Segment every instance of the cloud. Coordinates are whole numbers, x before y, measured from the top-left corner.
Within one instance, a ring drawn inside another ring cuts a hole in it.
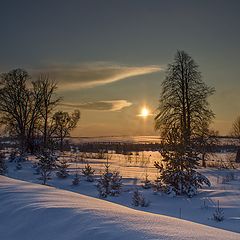
[[[126,100],[113,100],[109,101],[99,101],[83,103],[76,104],[72,103],[62,103],[61,106],[69,108],[76,108],[88,110],[107,111],[118,111],[123,109],[132,105],[132,103]]]
[[[91,88],[96,86],[103,85],[133,77],[152,73],[161,71],[163,68],[159,66],[152,65],[146,66],[139,66],[137,67],[114,64],[107,62],[97,62],[93,63],[88,63],[69,66],[67,65],[55,65],[47,67],[42,69],[34,70],[34,73],[47,72],[50,76],[58,81],[58,86],[60,90],[73,90],[87,88]]]

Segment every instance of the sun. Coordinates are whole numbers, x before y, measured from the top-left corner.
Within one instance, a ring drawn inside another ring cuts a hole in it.
[[[150,114],[149,110],[145,107],[144,106],[141,110],[140,116],[142,117],[146,117],[150,115]]]

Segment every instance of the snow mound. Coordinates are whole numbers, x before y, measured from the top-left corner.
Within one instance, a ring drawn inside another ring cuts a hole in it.
[[[191,239],[208,239],[227,240],[240,239],[240,234],[230,232],[198,224],[182,220],[132,209],[102,200],[71,192],[31,183],[0,176],[0,238],[6,240],[81,240],[86,240],[131,239],[162,239],[166,240]]]

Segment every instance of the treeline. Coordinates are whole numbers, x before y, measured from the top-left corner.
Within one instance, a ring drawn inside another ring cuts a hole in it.
[[[47,148],[63,148],[63,143],[65,138],[70,135],[71,130],[75,128],[80,118],[80,113],[78,109],[71,113],[59,110],[60,104],[63,99],[56,94],[57,87],[57,83],[46,74],[40,74],[36,79],[32,79],[28,72],[23,69],[14,69],[9,72],[0,74],[0,120],[1,126],[4,130],[5,134],[17,140],[19,144],[19,149],[21,153],[38,151]]]
[[[81,152],[90,152],[97,153],[100,151],[113,151],[120,154],[128,154],[131,152],[152,151],[159,151],[164,147],[162,143],[133,143],[113,142],[84,142],[86,143],[82,143],[76,144],[76,145]],[[237,144],[235,142],[231,143],[221,143],[219,139],[218,141],[217,141],[211,145],[206,145],[205,151],[208,153],[227,152],[236,152],[238,148]],[[169,146],[170,150],[171,146]]]

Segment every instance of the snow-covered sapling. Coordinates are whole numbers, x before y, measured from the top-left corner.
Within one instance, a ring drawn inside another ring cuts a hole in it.
[[[217,207],[214,213],[213,214],[213,219],[218,222],[220,222],[224,220],[224,212],[222,208],[220,208],[219,200],[217,206]]]
[[[73,186],[74,185],[78,185],[80,181],[80,176],[76,173],[72,181]]]
[[[55,167],[56,165],[56,156],[51,155],[49,152],[45,152],[40,156],[38,157],[39,159],[38,165],[40,170],[41,177],[38,179],[42,180],[44,185],[46,184],[47,180],[51,179],[51,173]]]
[[[145,177],[146,178],[142,181],[143,185],[141,186],[145,189],[148,189],[152,187],[152,183],[151,182],[148,178],[148,174],[146,172]]]
[[[145,207],[149,206],[149,201],[146,201],[144,196],[137,190],[139,189],[137,189],[133,192],[132,201],[132,205],[138,207],[138,206]]]
[[[99,197],[103,198],[107,197],[110,193],[110,184],[112,175],[113,174],[109,172],[109,169],[110,165],[108,164],[105,165],[105,170],[98,181],[97,188],[99,193]]]
[[[0,175],[5,175],[7,172],[7,166],[5,160],[5,155],[2,153],[0,153]]]
[[[119,172],[115,171],[112,174],[111,180],[110,182],[110,186],[111,190],[110,195],[115,196],[119,195],[120,193],[120,191],[122,187],[122,177]]]
[[[89,182],[93,182],[94,181],[93,176],[95,171],[87,162],[87,166],[86,164],[83,170],[82,168],[82,172],[84,176],[85,176],[87,181]]]
[[[58,162],[56,166],[57,170],[58,171],[56,173],[57,177],[61,178],[65,178],[69,176],[67,169],[69,166],[68,162],[66,161],[68,160],[63,159],[59,161]]]
[[[103,198],[107,197],[109,195],[116,196],[120,194],[120,192],[122,185],[122,176],[120,176],[119,172],[110,172],[109,169],[110,165],[107,163],[105,166],[105,170],[98,181],[97,187],[99,194],[100,197]]]

